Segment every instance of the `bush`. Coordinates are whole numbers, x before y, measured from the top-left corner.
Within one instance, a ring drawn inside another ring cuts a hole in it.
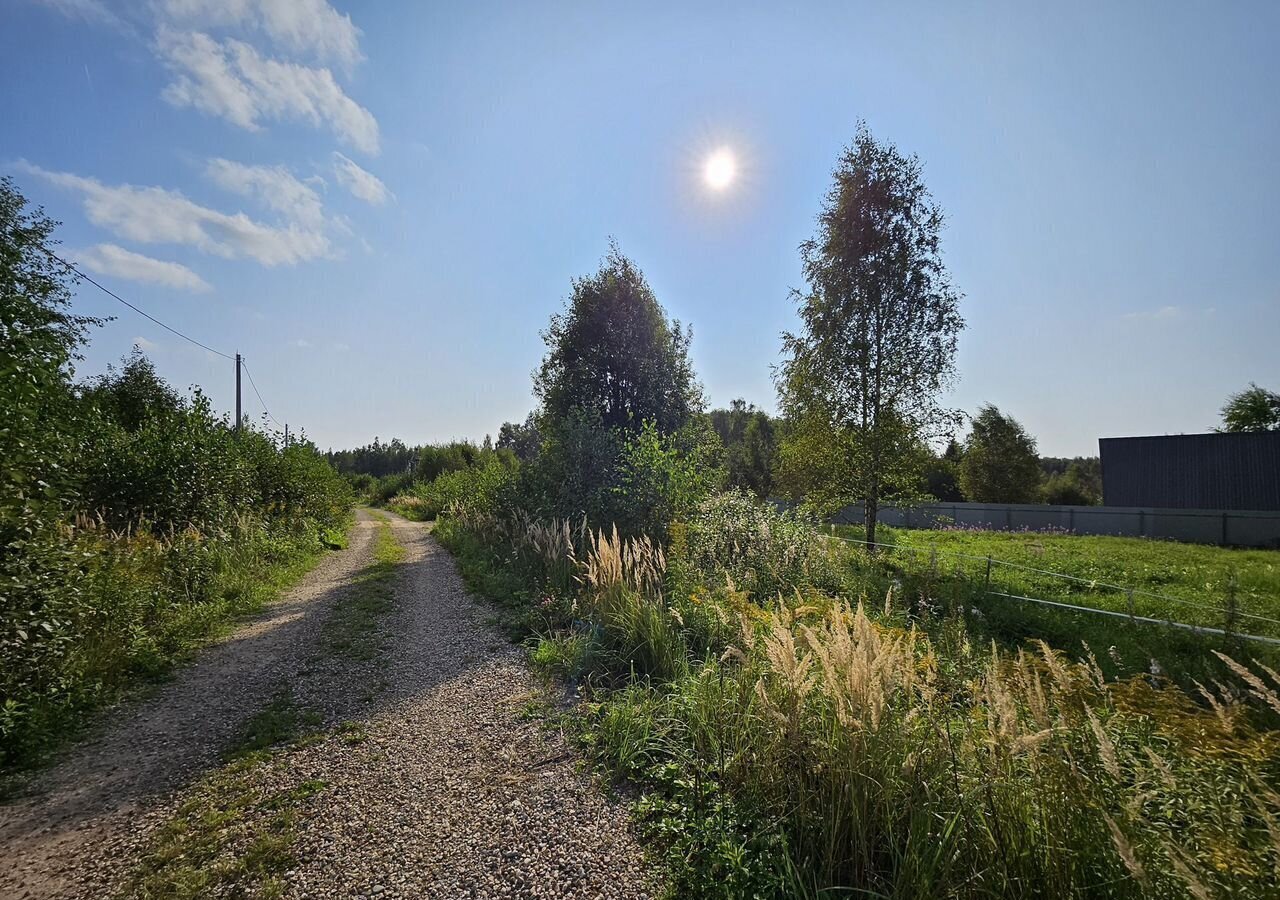
[[[411,488],[414,483],[413,476],[406,473],[398,473],[375,478],[365,493],[365,499],[370,503],[376,505],[385,505],[393,498]]]
[[[31,213],[8,178],[0,182],[0,410],[0,585],[0,766],[35,758],[84,713],[121,694],[135,678],[161,672],[229,616],[258,605],[278,587],[280,579],[321,549],[345,520],[352,492],[309,443],[282,445],[273,437],[246,428],[238,433],[198,392],[185,398],[163,381],[139,351],[98,379],[76,385],[72,364],[93,320],[67,314],[74,278],[50,253],[54,224],[39,212]]]
[[[712,588],[723,586],[728,581],[760,602],[770,600],[779,593],[830,581],[824,544],[813,522],[796,511],[782,511],[743,492],[731,491],[711,497],[700,504],[673,544],[671,564],[678,594],[688,593],[699,587]]]
[[[422,520],[431,520],[453,507],[464,506],[478,514],[492,514],[504,507],[515,480],[515,472],[501,461],[494,459],[480,468],[468,468],[447,472],[428,484],[419,484],[412,491],[392,499],[388,506],[412,518]]]

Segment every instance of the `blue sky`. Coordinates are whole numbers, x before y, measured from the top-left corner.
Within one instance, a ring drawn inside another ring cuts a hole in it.
[[[809,235],[835,159],[861,117],[877,135],[921,156],[928,185],[949,216],[943,249],[966,315],[952,404],[970,411],[988,401],[1021,419],[1047,454],[1096,454],[1098,436],[1207,431],[1226,395],[1252,381],[1280,389],[1280,171],[1280,5],[1273,3],[921,4],[327,3],[323,0],[161,0],[115,5],[97,0],[5,0],[0,41],[0,168],[63,225],[64,249],[108,287],[216,349],[243,353],[273,415],[330,447],[397,435],[411,442],[490,434],[531,408],[530,377],[544,350],[537,334],[568,293],[571,278],[593,270],[612,236],[642,266],[669,313],[693,325],[695,366],[715,406],[740,396],[771,409],[780,332],[795,324],[788,289],[801,285],[797,245]],[[201,385],[224,410],[232,403],[232,365],[180,341],[85,285],[78,308],[119,318],[96,333],[80,371],[93,375],[139,342],[173,383]],[[700,180],[702,160],[724,145],[739,159],[738,179],[715,195]]]

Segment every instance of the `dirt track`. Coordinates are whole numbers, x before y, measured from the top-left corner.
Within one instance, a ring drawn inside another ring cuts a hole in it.
[[[201,803],[200,784],[221,766],[219,755],[251,716],[285,691],[323,721],[319,737],[287,752],[287,760],[253,771],[254,790],[287,791],[299,785],[321,785],[292,825],[289,869],[279,877],[286,897],[645,897],[652,885],[626,815],[581,768],[564,740],[524,714],[536,687],[519,651],[483,623],[486,610],[467,595],[450,557],[420,524],[389,516],[394,534],[407,553],[390,578],[391,608],[378,622],[379,650],[368,658],[352,659],[328,651],[324,624],[360,591],[360,574],[370,567],[377,519],[361,510],[349,548],[329,556],[279,603],[214,647],[151,698],[116,711],[102,731],[36,780],[24,797],[0,808],[0,897],[96,897],[130,891],[133,875],[153,846],[156,834],[183,806]]]

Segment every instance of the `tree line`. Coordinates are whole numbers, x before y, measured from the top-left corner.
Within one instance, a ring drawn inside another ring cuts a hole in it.
[[[838,160],[813,235],[799,246],[805,286],[792,292],[802,327],[782,336],[783,362],[775,374],[780,416],[774,417],[742,399],[709,411],[689,355],[692,329],[668,316],[637,264],[613,244],[596,272],[573,281],[569,297],[541,335],[547,350],[532,383],[538,404],[523,421],[502,424],[496,444],[463,442],[411,448],[398,441],[328,455],[339,471],[401,479],[381,485],[386,497],[415,483],[429,483],[443,473],[500,467],[508,471],[519,503],[532,512],[659,530],[705,493],[726,488],[802,502],[819,516],[853,504],[863,505],[871,541],[880,505],[928,500],[1088,505],[1101,502],[1101,472],[1097,457],[1041,458],[1034,437],[1014,418],[989,403],[968,417],[940,402],[955,377],[954,356],[964,320],[940,250],[944,216],[923,182],[921,163],[861,126]],[[1257,386],[1232,398],[1224,412],[1225,430],[1265,428],[1280,401]]]

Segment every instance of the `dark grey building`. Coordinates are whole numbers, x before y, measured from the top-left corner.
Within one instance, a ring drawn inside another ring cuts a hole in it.
[[[1200,434],[1099,439],[1105,506],[1222,510],[1280,510],[1280,431]]]

